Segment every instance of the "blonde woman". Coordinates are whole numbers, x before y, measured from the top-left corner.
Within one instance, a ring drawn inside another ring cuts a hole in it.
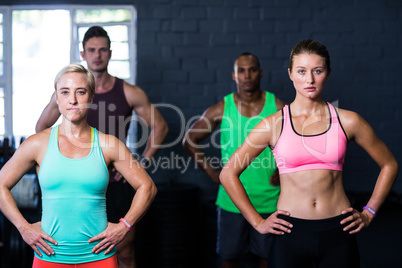
[[[80,267],[84,268],[99,267],[118,268],[115,247],[141,218],[149,207],[156,193],[156,187],[148,175],[134,159],[127,147],[114,136],[106,135],[89,126],[87,122],[87,115],[95,90],[95,83],[92,73],[77,63],[65,67],[57,75],[55,81],[55,94],[59,110],[62,116],[61,124],[31,136],[22,143],[13,156],[0,171],[0,207],[2,212],[16,227],[27,244],[32,247],[35,253],[33,264],[34,268]],[[41,221],[33,224],[27,222],[17,207],[10,190],[32,166],[36,167],[41,188],[43,209]],[[111,168],[116,168],[136,191],[129,210],[117,224],[107,223],[105,196]]]

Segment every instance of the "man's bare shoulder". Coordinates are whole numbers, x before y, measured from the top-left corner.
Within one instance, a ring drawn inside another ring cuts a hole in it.
[[[129,84],[128,82],[124,81],[123,84],[124,93],[126,97],[127,101],[133,108],[137,106],[140,106],[149,104],[148,96],[142,88],[136,85]]]
[[[286,104],[284,101],[280,99],[276,96],[275,97],[275,101],[276,107],[278,111],[282,109]]]
[[[127,81],[123,80],[123,86],[124,90],[129,90],[136,91],[140,90],[144,91],[138,86],[133,84],[128,83]]]
[[[210,111],[218,114],[223,115],[224,111],[225,104],[224,100],[222,100],[217,103],[209,107],[206,111]]]
[[[221,101],[211,106],[205,110],[202,116],[204,118],[208,118],[206,119],[217,121],[221,121],[222,116],[223,118],[224,108],[224,100],[221,100]]]

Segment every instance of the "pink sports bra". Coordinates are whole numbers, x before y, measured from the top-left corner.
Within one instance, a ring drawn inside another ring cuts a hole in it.
[[[282,128],[280,136],[275,147],[272,151],[274,155],[280,174],[292,173],[300,171],[320,169],[338,170],[342,172],[347,144],[347,136],[339,120],[338,114],[333,106],[328,103],[329,111],[331,117],[329,127],[326,131],[320,134],[312,135],[303,135],[298,133],[294,130],[290,108],[287,104],[282,110],[283,115],[282,124]]]

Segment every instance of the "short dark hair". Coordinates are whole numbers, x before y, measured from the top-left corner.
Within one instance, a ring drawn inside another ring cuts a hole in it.
[[[109,48],[110,50],[111,42],[107,32],[101,27],[99,26],[91,26],[87,31],[84,36],[84,38],[82,42],[83,48],[85,51],[85,45],[87,41],[91,38],[96,37],[102,37],[106,38],[108,42]]]
[[[262,69],[261,68],[260,62],[258,57],[252,53],[248,52],[243,52],[243,53],[239,55],[236,59],[236,60],[243,56],[249,56],[253,57],[256,61],[256,62],[258,69]]]

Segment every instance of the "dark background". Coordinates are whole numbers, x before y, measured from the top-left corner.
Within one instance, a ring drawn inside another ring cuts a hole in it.
[[[301,39],[312,38],[326,44],[331,56],[332,73],[324,92],[325,101],[337,102],[338,107],[358,112],[370,123],[380,137],[389,147],[401,164],[402,150],[401,142],[402,134],[401,52],[402,44],[402,0],[339,0],[335,1],[315,0],[163,0],[67,1],[25,0],[1,0],[0,5],[37,4],[115,4],[134,5],[137,11],[137,37],[138,49],[137,84],[145,90],[153,103],[174,105],[179,111],[169,107],[159,108],[171,128],[165,143],[172,143],[168,148],[160,150],[155,160],[178,159],[187,160],[188,156],[182,147],[181,142],[188,123],[210,106],[221,100],[223,96],[236,90],[231,74],[234,60],[240,53],[247,51],[259,56],[264,73],[262,89],[271,91],[286,102],[291,102],[294,97],[294,89],[287,75],[288,56],[293,46]],[[179,183],[185,183],[197,187],[201,215],[209,214],[212,219],[208,226],[213,229],[214,202],[217,186],[191,162],[190,168],[186,170],[171,164],[155,171],[151,166],[149,173],[158,185],[169,182],[171,187]],[[359,206],[364,203],[373,189],[379,169],[363,150],[351,143],[348,150],[344,172],[345,188],[353,203]],[[397,180],[384,210],[398,206],[390,214],[401,214],[402,181]],[[364,247],[371,243],[376,246],[376,252],[386,244],[380,237],[371,235],[362,243]],[[386,230],[393,231],[389,235],[394,239],[401,236],[400,220],[398,226],[391,226]],[[209,156],[219,156],[219,151],[212,147],[208,139],[204,144],[211,146],[207,151]],[[398,254],[389,249],[384,251],[391,255],[380,259],[399,258],[397,264],[402,266]],[[369,259],[364,267],[392,267],[392,265],[380,266]],[[367,258],[380,258],[378,254],[367,254]]]
[[[17,0],[1,0],[0,4],[8,5],[29,4],[117,4],[134,5],[137,11],[137,37],[138,49],[137,84],[145,90],[153,103],[174,105],[179,108],[180,112],[168,107],[159,108],[171,128],[166,143],[173,144],[160,151],[158,157],[188,157],[180,143],[186,127],[181,120],[186,124],[195,116],[200,116],[205,109],[221,100],[223,96],[236,90],[231,77],[234,59],[242,52],[249,51],[259,56],[264,73],[262,89],[271,91],[287,102],[293,101],[295,93],[287,74],[288,57],[291,49],[299,40],[309,38],[316,39],[326,45],[330,53],[333,70],[323,95],[328,102],[338,101],[338,107],[355,111],[366,119],[392,151],[400,163],[402,155],[401,137],[402,101],[401,81],[402,53],[402,1],[388,0],[348,0],[326,1],[276,0],[272,1],[254,0],[114,0],[81,1]],[[346,190],[354,191],[372,191],[379,170],[369,157],[352,143],[349,147],[344,173]],[[178,168],[159,168],[157,172],[151,174],[156,182],[174,180],[199,185],[207,197],[214,197],[215,185],[192,164],[190,169],[184,172]],[[402,194],[402,182],[397,180],[393,190]]]

